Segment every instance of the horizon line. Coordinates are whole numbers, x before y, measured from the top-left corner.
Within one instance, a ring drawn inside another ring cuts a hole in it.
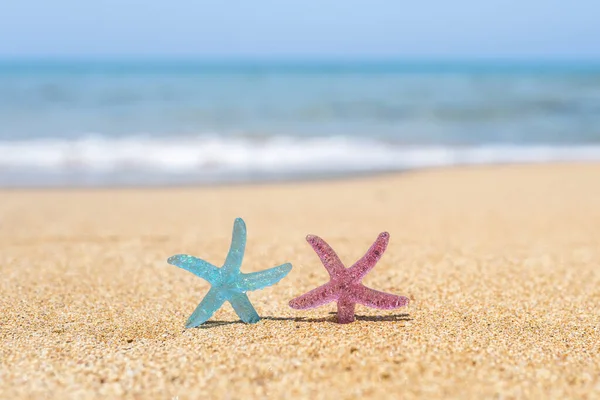
[[[356,55],[352,56],[336,55],[331,56],[315,55],[283,55],[279,56],[257,55],[180,55],[173,54],[133,55],[104,54],[100,55],[0,55],[0,62],[141,62],[145,61],[211,63],[251,62],[260,63],[330,63],[334,64],[343,63],[442,63],[450,64],[457,63],[479,63],[484,64],[501,62],[506,63],[531,64],[542,63],[600,63],[600,57],[531,56],[417,56],[413,55],[403,56],[394,56]]]
[[[0,58],[0,73],[16,74],[27,73],[122,73],[126,74],[137,73],[152,74],[176,71],[180,73],[302,73],[412,73],[439,74],[456,73],[499,74],[525,74],[600,73],[600,59],[562,59],[532,58],[528,59],[490,58],[321,58],[250,58],[234,57],[225,58],[156,56],[149,57],[57,58]]]

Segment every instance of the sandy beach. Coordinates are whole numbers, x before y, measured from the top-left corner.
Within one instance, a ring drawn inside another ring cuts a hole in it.
[[[165,399],[283,397],[312,398],[600,398],[600,164],[557,165],[495,166],[421,171],[348,180],[218,187],[119,189],[0,190],[0,398],[112,398]],[[188,272],[166,264],[168,256],[186,252],[221,266],[229,247],[234,218],[243,217],[248,227],[248,241],[242,272],[252,272],[291,261],[294,270],[279,285],[248,294],[263,320],[255,325],[241,324],[229,304],[217,312],[210,322],[198,329],[183,330],[186,319],[207,291],[209,284]],[[361,257],[382,230],[392,235],[386,254],[363,282],[372,288],[407,296],[412,299],[410,306],[389,312],[357,306],[358,321],[344,326],[335,323],[335,303],[303,312],[288,307],[288,300],[328,281],[328,274],[305,239],[307,233],[319,235],[333,247],[347,266]]]

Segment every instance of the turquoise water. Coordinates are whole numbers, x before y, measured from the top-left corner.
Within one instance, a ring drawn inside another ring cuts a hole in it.
[[[471,163],[560,161],[600,159],[600,64],[403,63],[399,62],[372,63],[249,62],[29,62],[0,62],[0,182],[1,186],[58,184],[65,185],[140,184],[191,183],[355,173]]]

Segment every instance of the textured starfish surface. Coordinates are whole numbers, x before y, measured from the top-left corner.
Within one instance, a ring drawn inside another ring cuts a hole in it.
[[[363,278],[378,262],[385,250],[389,241],[389,235],[386,231],[379,235],[377,239],[365,255],[349,268],[344,266],[335,252],[323,239],[313,235],[308,235],[306,239],[316,252],[330,275],[330,282],[290,301],[289,306],[296,309],[305,309],[314,308],[328,303],[332,301],[337,301],[338,312],[337,317],[339,323],[349,323],[355,320],[355,303],[378,309],[393,309],[405,306],[409,303],[409,298],[402,296],[398,296],[378,291],[364,286],[361,282]]]
[[[237,218],[234,223],[231,246],[223,267],[219,268],[205,261],[189,255],[176,255],[169,258],[168,263],[184,269],[206,280],[211,284],[211,288],[187,321],[186,328],[196,327],[207,321],[226,301],[230,302],[234,310],[244,323],[255,323],[259,321],[260,317],[250,302],[246,292],[261,289],[275,284],[285,277],[292,269],[292,265],[288,263],[266,270],[245,274],[240,272],[246,244],[246,227],[244,222],[241,218]]]

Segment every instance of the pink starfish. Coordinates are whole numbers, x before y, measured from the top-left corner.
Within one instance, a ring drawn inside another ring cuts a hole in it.
[[[389,233],[384,232],[379,235],[377,239],[364,256],[348,269],[344,266],[335,252],[323,239],[313,235],[308,235],[306,239],[316,252],[330,275],[330,282],[290,301],[289,306],[295,309],[308,309],[317,307],[333,301],[337,300],[338,314],[338,323],[349,323],[355,321],[355,304],[358,303],[369,307],[381,309],[393,309],[405,306],[409,303],[409,298],[402,296],[398,296],[378,291],[364,286],[361,282],[363,278],[377,263],[386,249],[389,239]]]

